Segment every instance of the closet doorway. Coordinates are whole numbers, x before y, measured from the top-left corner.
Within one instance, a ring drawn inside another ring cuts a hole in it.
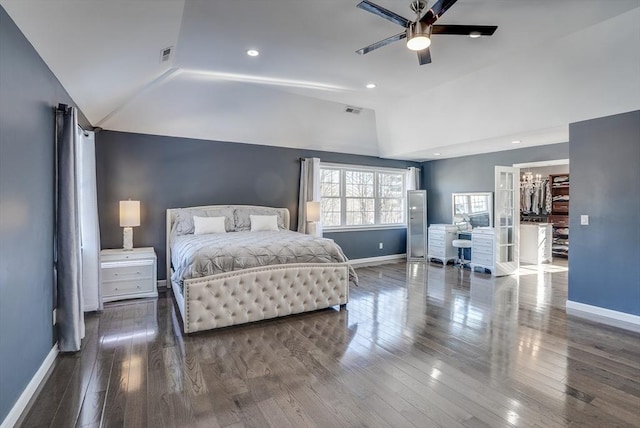
[[[512,166],[520,168],[520,215],[521,235],[520,244],[521,262],[535,265],[543,263],[568,268],[568,256],[570,244],[569,217],[570,182],[569,159],[554,160],[516,164]]]

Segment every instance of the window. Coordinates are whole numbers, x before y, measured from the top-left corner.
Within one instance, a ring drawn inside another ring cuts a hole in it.
[[[389,225],[405,225],[406,170],[375,169],[354,166],[325,164],[320,170],[320,187],[322,207],[322,222],[324,228],[362,228]]]

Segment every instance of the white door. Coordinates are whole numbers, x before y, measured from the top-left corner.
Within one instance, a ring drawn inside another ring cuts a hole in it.
[[[510,275],[516,272],[519,266],[519,224],[520,204],[519,181],[519,168],[495,166],[495,198],[494,202],[495,224],[495,262],[496,276]]]

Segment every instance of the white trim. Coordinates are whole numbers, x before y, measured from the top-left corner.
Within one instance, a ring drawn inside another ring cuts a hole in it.
[[[513,167],[525,168],[538,167],[556,166],[561,165],[566,165],[570,164],[569,159],[560,159],[556,160],[541,161],[524,163],[513,164]]]
[[[355,267],[373,266],[388,263],[397,260],[401,259],[406,260],[406,252],[401,254],[395,254],[382,256],[370,257],[366,258],[354,259],[349,260],[349,264]]]
[[[167,288],[168,286],[167,280],[158,280],[157,283],[157,289],[159,289],[159,290]]]
[[[637,332],[640,332],[640,316],[635,315],[590,305],[568,300],[566,303],[566,313],[578,317],[587,319],[596,322]]]
[[[324,227],[323,229],[323,233],[350,232],[359,231],[391,230],[402,229],[407,229],[407,224],[399,224],[397,225],[385,225],[363,226],[354,226],[334,227],[330,228]]]
[[[403,173],[408,174],[408,167],[400,167],[396,168],[392,167],[386,167],[366,165],[362,165],[343,163],[336,163],[320,161],[320,167],[330,169],[345,169],[352,170],[378,172],[382,172]]]
[[[56,343],[46,357],[39,368],[25,388],[22,393],[5,418],[0,426],[0,428],[9,428],[14,426],[27,406],[29,402],[46,376],[49,370],[53,364],[59,351],[57,343]]]

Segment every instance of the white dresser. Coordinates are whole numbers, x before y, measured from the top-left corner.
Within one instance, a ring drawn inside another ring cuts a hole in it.
[[[440,260],[445,266],[450,259],[454,261],[458,258],[457,249],[452,246],[452,241],[457,238],[458,229],[455,225],[449,224],[432,224],[428,229],[428,258]]]
[[[102,296],[104,302],[133,298],[148,297],[157,297],[156,274],[156,267],[157,259],[153,247],[144,247],[131,250],[115,249],[101,250],[100,255]]]
[[[553,231],[551,223],[520,223],[520,253],[519,255],[521,263],[539,264],[551,262],[552,258],[552,251]]]
[[[496,275],[495,258],[495,229],[488,227],[478,227],[473,229],[472,234],[471,268],[473,271],[477,268],[482,268],[490,270],[493,275]]]

